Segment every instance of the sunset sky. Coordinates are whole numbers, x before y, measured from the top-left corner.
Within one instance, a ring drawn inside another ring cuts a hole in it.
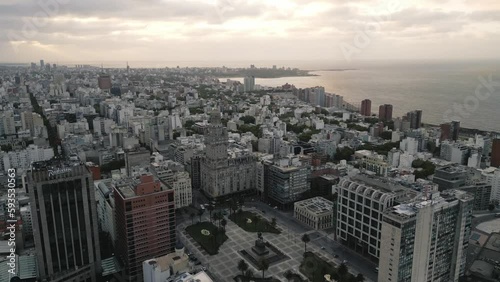
[[[457,59],[500,58],[500,0],[411,0],[407,1],[363,0],[133,0],[0,0],[0,62],[23,62],[38,61],[41,57],[50,62],[79,61],[103,61],[199,60],[210,61],[225,60],[347,60],[408,59]],[[38,3],[52,3],[50,15]],[[369,41],[363,40],[363,30],[368,30]]]

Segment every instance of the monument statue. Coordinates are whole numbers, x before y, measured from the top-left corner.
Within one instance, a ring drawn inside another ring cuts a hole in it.
[[[263,256],[268,254],[269,252],[267,249],[261,232],[257,232],[258,238],[255,242],[254,248],[253,246],[252,249],[258,256]]]

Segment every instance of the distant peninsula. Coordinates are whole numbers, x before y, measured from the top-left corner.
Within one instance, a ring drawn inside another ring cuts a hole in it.
[[[349,71],[358,70],[356,69],[351,69],[347,68],[349,69],[329,69],[315,70],[318,71]]]
[[[297,68],[287,68],[283,67],[279,68],[274,67],[272,68],[259,68],[251,67],[249,68],[217,68],[213,74],[219,78],[240,77],[247,77],[252,76],[256,78],[276,78],[287,77],[310,76],[318,76],[310,73],[308,70],[301,70]]]

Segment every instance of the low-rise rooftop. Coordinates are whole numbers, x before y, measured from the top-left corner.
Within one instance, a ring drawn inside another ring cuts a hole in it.
[[[323,214],[321,213],[331,212],[333,209],[333,202],[326,199],[322,197],[315,197],[313,198],[312,198],[296,202],[294,207],[300,207],[304,208],[309,212],[315,214]]]

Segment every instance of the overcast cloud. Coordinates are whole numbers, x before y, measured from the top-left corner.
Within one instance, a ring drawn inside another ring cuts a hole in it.
[[[388,1],[366,0],[347,1],[339,0],[107,0],[1,0],[0,5],[0,62],[24,62],[37,61],[41,58],[53,62],[77,61],[165,61],[202,60],[206,61],[255,60],[344,60],[345,55],[338,46],[342,45],[355,46],[356,37],[365,29],[376,27],[370,31],[370,42],[358,50],[353,59],[452,59],[499,58],[500,54],[497,50],[500,42],[500,0],[451,0],[447,1],[429,0]],[[58,3],[56,11],[49,16],[39,3]]]

